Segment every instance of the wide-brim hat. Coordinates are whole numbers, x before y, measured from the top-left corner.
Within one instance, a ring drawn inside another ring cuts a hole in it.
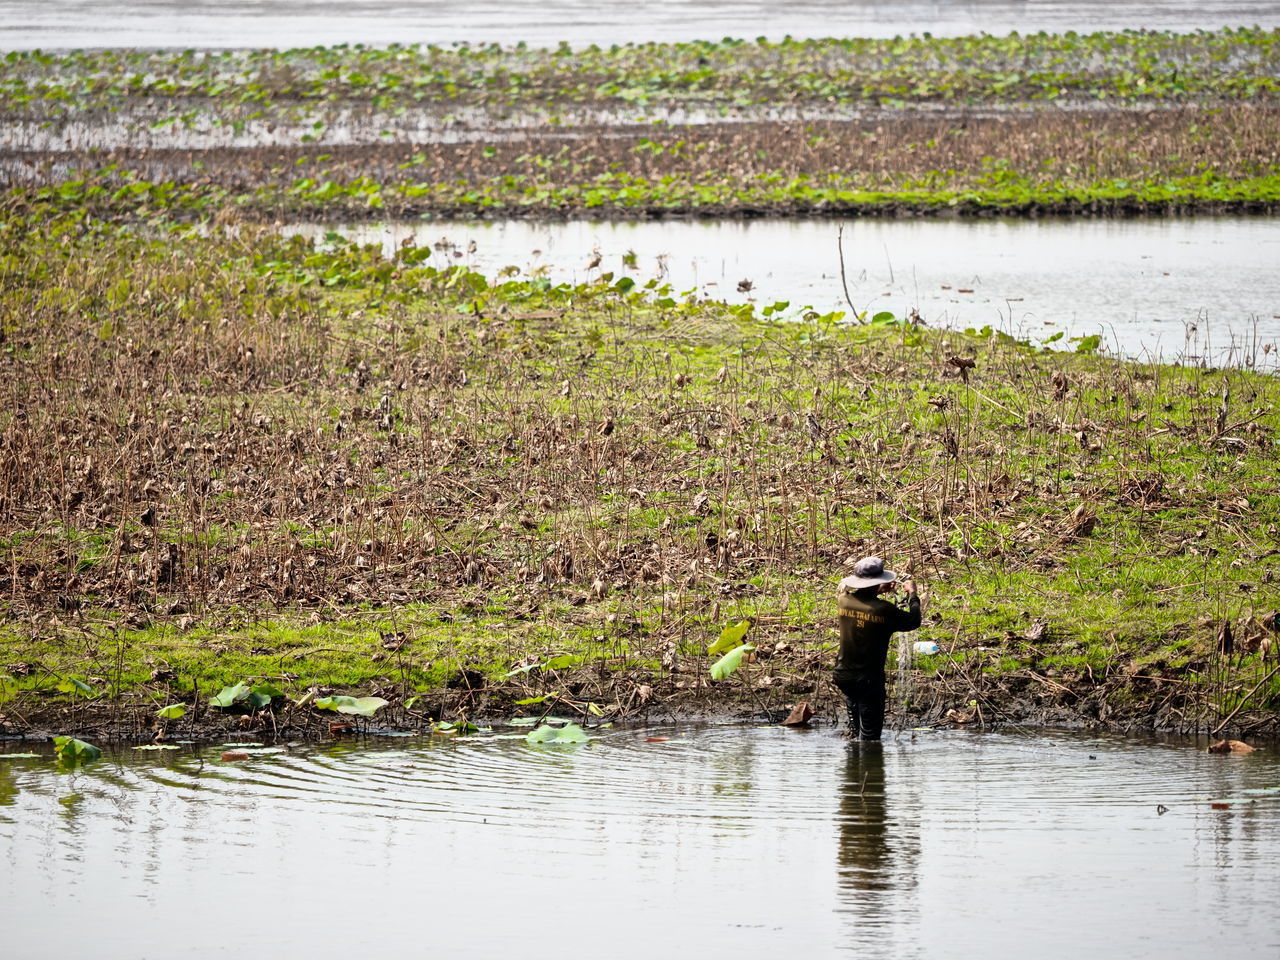
[[[857,590],[892,582],[898,578],[896,572],[884,569],[884,561],[878,557],[868,557],[860,560],[855,564],[853,574],[841,580],[839,586],[841,590]]]

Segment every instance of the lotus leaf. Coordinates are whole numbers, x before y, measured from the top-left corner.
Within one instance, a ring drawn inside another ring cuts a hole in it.
[[[544,669],[553,669],[551,670],[564,669],[579,665],[583,659],[581,655],[565,654],[551,658],[543,664]]]
[[[532,697],[514,701],[514,705],[523,706],[540,704],[559,695],[554,692],[543,695]]]
[[[250,688],[245,683],[240,683],[223,688],[219,693],[210,699],[210,705],[225,709],[233,706],[237,703],[248,698],[251,692]]]
[[[337,695],[317,699],[314,704],[318,709],[335,711],[344,714],[371,717],[380,709],[388,704],[388,700],[378,697],[362,697],[358,698],[347,696]]]
[[[463,734],[479,732],[481,728],[467,720],[461,720],[459,721],[440,721],[432,726],[432,732],[443,734]]]
[[[718,680],[726,678],[740,667],[746,654],[756,648],[750,644],[743,644],[727,652],[710,667],[711,678]]]
[[[94,691],[92,687],[83,681],[75,678],[68,678],[58,683],[57,688],[60,692],[69,693],[75,692],[88,696],[94,695]]]
[[[718,640],[709,646],[708,653],[712,655],[724,654],[740,644],[752,625],[751,620],[743,620],[724,629]]]
[[[570,722],[561,727],[554,727],[546,723],[526,735],[526,742],[533,744],[548,743],[583,743],[591,740],[586,732],[577,724]]]
[[[53,739],[55,750],[60,759],[67,762],[92,761],[98,759],[101,755],[100,748],[78,739],[66,736],[55,736]]]

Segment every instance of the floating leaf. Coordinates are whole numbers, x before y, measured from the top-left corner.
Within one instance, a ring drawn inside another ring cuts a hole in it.
[[[554,727],[548,724],[544,724],[526,735],[526,742],[533,744],[548,743],[580,743],[587,742],[590,738],[580,726],[571,722],[561,727]]]
[[[711,677],[716,680],[724,679],[740,667],[746,654],[756,648],[750,644],[743,644],[726,653],[710,667]]]
[[[335,711],[344,714],[371,717],[380,709],[388,704],[388,700],[378,697],[363,697],[359,698],[338,695],[316,699],[314,704],[318,709]]]
[[[176,703],[164,707],[157,711],[157,717],[164,719],[178,719],[182,717],[186,714],[187,710],[185,705],[181,703]]]
[[[219,693],[210,699],[210,705],[225,709],[233,706],[237,703],[248,698],[251,692],[250,688],[245,683],[240,683],[223,688]]]
[[[480,728],[475,724],[465,720],[458,721],[439,721],[431,727],[433,733],[446,734],[463,734],[479,732]]]
[[[710,655],[724,654],[740,644],[752,625],[752,620],[743,620],[738,623],[728,627],[723,630],[718,640],[709,646],[708,651]]]
[[[40,755],[33,753],[10,753],[6,754],[0,753],[0,760],[34,759],[40,759]]]
[[[70,762],[89,761],[98,759],[101,755],[101,749],[86,742],[69,736],[55,736],[53,740],[55,750],[60,759]]]
[[[537,725],[539,721],[537,717],[517,717],[507,721],[510,726],[520,727]]]
[[[177,750],[181,748],[177,745],[163,744],[148,744],[131,747],[131,749],[141,751],[160,751]]]

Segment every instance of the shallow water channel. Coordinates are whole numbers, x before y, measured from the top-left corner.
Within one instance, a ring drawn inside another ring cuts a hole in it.
[[[1280,23],[1280,10],[1272,0],[1147,0],[793,0],[784,4],[762,0],[657,0],[641,4],[613,0],[545,0],[533,5],[505,0],[472,0],[466,3],[425,0],[131,0],[107,4],[92,0],[0,0],[0,49],[130,47],[294,47],[343,43],[447,43],[457,41],[551,46],[563,40],[575,45],[745,37],[886,36],[927,31],[940,35],[1076,30],[1081,32],[1142,26],[1149,29],[1189,30]]]
[[[234,950],[281,956],[552,956],[1063,957],[1269,957],[1280,951],[1276,866],[1280,851],[1280,759],[1274,751],[1217,757],[1191,741],[1136,740],[1065,732],[919,732],[860,749],[828,730],[694,724],[599,730],[587,745],[528,745],[509,727],[465,739],[419,738],[252,749],[248,762],[221,762],[222,747],[154,752],[117,748],[89,767],[64,773],[48,758],[0,760],[0,895],[5,960],[94,955],[99,958],[215,957]]]
[[[955,329],[989,326],[1039,343],[1063,331],[1057,345],[1073,348],[1070,337],[1102,335],[1104,347],[1124,355],[1275,368],[1280,350],[1280,219],[1233,217],[1128,220],[859,220],[845,224],[843,241],[849,297],[859,312],[907,315],[913,308],[931,326]],[[850,313],[841,284],[836,222],[824,218],[639,222],[413,222],[353,226],[295,225],[286,229],[319,238],[332,230],[361,243],[381,243],[388,255],[406,241],[438,245],[434,264],[463,263],[492,277],[505,266],[571,283],[592,280],[602,271],[670,284],[674,296],[685,293],[765,307],[781,301],[793,315],[801,307]],[[594,272],[587,267],[597,251],[602,258]],[[623,261],[632,252],[634,268]]]

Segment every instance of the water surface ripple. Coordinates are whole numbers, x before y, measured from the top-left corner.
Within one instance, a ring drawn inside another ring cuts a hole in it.
[[[470,956],[560,957],[566,949],[629,958],[664,950],[680,955],[906,957],[1039,956],[1205,957],[1275,957],[1280,941],[1274,867],[1280,848],[1280,758],[1268,751],[1222,758],[1189,741],[1143,741],[1060,732],[909,732],[880,746],[851,746],[829,731],[692,724],[603,730],[586,746],[533,747],[514,728],[460,740],[416,738],[313,746],[251,748],[248,762],[223,763],[220,747],[147,754],[121,747],[79,772],[60,772],[48,758],[0,761],[0,888],[7,960],[50,957],[214,957],[236,942],[288,956],[343,957],[373,949]]]

